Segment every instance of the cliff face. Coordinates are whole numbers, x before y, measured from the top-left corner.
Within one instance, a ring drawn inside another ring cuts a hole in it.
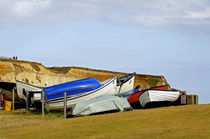
[[[108,79],[112,77],[117,74],[121,77],[122,76],[126,74],[127,73],[122,73],[107,71],[90,69],[86,68],[72,67],[61,67],[47,68],[42,65],[42,64],[34,62],[24,61],[15,60],[9,59],[0,59],[0,81],[9,82],[16,82],[16,79],[17,80],[38,86],[49,86],[66,82],[84,78],[96,78],[101,81]],[[167,83],[166,79],[162,76],[157,76],[147,75],[137,74],[135,77],[135,82],[134,86],[140,84],[142,90],[143,89],[150,88],[150,87],[157,86],[166,85]]]
[[[0,79],[1,81],[10,82],[16,82],[16,80],[17,80],[28,83],[33,85],[40,86],[49,86],[61,83],[78,79],[78,78],[73,75],[72,76],[70,72],[64,73],[66,74],[54,72],[49,69],[48,69],[41,64],[39,63],[23,61],[13,60],[0,60]]]

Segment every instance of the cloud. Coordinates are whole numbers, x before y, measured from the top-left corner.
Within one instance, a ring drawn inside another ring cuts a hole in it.
[[[47,9],[49,6],[51,2],[50,0],[34,0],[30,1],[26,0],[19,0],[14,2],[13,1],[11,8],[11,12],[15,15],[13,16],[25,17],[34,16],[43,11],[43,9]]]
[[[10,0],[4,1],[6,0],[0,0],[0,9],[1,13],[0,16],[6,18],[22,17],[35,16],[38,14],[36,13],[42,12],[43,9],[47,9],[49,6],[51,2],[51,0]]]
[[[210,24],[210,4],[209,0],[148,0],[113,0],[115,1],[109,0],[5,0],[0,0],[0,26],[6,25],[25,24],[45,23],[66,22],[79,19],[86,20],[98,20],[102,22],[108,22],[114,24],[126,25],[133,26],[137,26],[153,28],[162,28],[178,30],[192,30],[203,32],[210,32],[208,28]]]

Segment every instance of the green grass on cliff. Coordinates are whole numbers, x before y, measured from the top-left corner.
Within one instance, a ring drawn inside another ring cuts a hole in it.
[[[40,115],[26,115],[22,113],[18,112],[13,113],[11,112],[0,112],[0,138],[105,138],[103,139],[112,138],[124,138],[163,139],[173,139],[177,138],[186,139],[205,139],[210,138],[210,104],[205,105],[197,105],[185,106],[169,107],[136,111],[117,113],[100,115],[80,117],[78,118],[63,119],[58,117],[51,117],[41,118]]]

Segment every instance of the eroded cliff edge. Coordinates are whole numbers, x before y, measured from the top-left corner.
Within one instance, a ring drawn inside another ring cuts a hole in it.
[[[25,61],[9,59],[0,59],[0,81],[9,82],[16,82],[16,79],[17,80],[37,86],[41,86],[44,87],[62,83],[66,82],[80,79],[85,78],[96,78],[101,81],[108,79],[112,77],[117,74],[120,76],[127,74],[127,73],[99,70],[86,68],[76,67],[53,67],[49,68],[44,66],[40,63],[35,62]],[[168,84],[164,76],[160,75],[161,76],[152,75],[136,74],[135,78],[135,82],[134,86],[138,85],[138,83],[141,87],[141,89],[144,89],[156,86],[159,86]]]

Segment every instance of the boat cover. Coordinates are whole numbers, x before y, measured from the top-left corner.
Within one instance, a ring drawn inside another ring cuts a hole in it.
[[[120,112],[132,109],[132,108],[128,102],[127,99],[116,96],[104,95],[103,95],[96,98],[91,99],[83,101],[80,102],[75,105],[72,109],[72,115],[77,116],[87,115],[99,113],[111,111],[115,110]]]
[[[97,79],[93,78],[86,78],[88,79],[83,79],[69,82],[56,85],[44,88],[43,90],[46,92],[47,100],[55,99],[64,97],[64,94],[66,91],[67,95],[67,96],[72,95],[74,95],[86,92],[92,91],[102,86],[101,85],[101,84]]]

